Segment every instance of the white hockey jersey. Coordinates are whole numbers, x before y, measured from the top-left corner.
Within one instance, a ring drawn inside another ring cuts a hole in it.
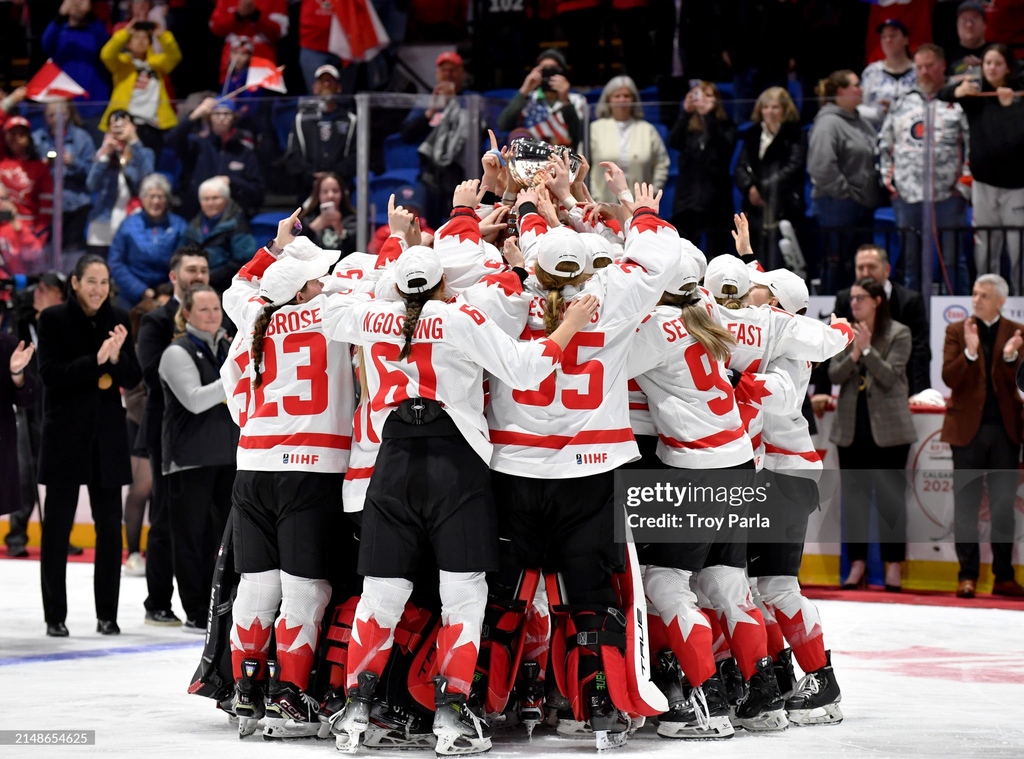
[[[657,453],[662,462],[676,468],[709,469],[736,466],[753,459],[752,445],[742,422],[725,365],[710,356],[704,346],[688,333],[678,307],[660,306],[641,323],[629,350],[628,374],[635,378],[650,402],[650,410],[659,439]]]
[[[481,311],[466,303],[430,301],[424,305],[417,325],[410,356],[404,360],[398,359],[404,340],[402,333],[406,305],[401,302],[376,302],[364,296],[332,296],[323,315],[325,332],[334,340],[352,343],[363,347],[369,408],[371,414],[395,408],[405,399],[418,397],[440,401],[472,448],[487,462],[492,454],[484,413],[483,373],[485,369],[494,377],[514,388],[534,387],[560,364],[563,352],[549,338],[532,342],[517,342],[507,335]]]
[[[626,239],[624,260],[599,271],[581,288],[582,293],[595,295],[601,303],[593,322],[575,336],[565,351],[561,368],[527,391],[514,390],[498,378],[491,378],[488,417],[494,451],[490,466],[500,472],[534,478],[573,478],[605,472],[640,457],[629,419],[626,367],[629,344],[641,319],[651,311],[676,273],[679,259],[679,237],[673,227],[650,212],[639,212]],[[545,295],[532,278],[525,284],[532,297],[525,335],[543,336]],[[538,224],[534,214],[526,214],[530,225]]]
[[[251,348],[252,327],[266,304],[258,297],[260,276],[275,259],[263,248],[239,273],[224,296],[224,309],[245,337],[233,343],[229,369],[221,374],[228,379],[226,394],[237,410],[240,430],[236,468],[249,471],[302,471],[324,473],[344,473],[348,465],[355,397],[349,345],[328,340],[322,330],[325,303],[330,296],[320,295],[301,305],[284,306],[274,313],[265,335],[261,386],[254,388]]]
[[[808,422],[799,409],[794,413],[764,413],[762,436],[764,451],[764,467],[771,471],[794,473],[817,473],[823,469],[821,458],[814,447],[809,430]],[[801,400],[806,393],[810,381],[812,366],[810,362],[791,359],[777,359],[772,365],[779,371],[789,374]]]
[[[737,404],[754,448],[757,469],[763,466],[762,412],[783,415],[798,413],[803,400],[789,373],[775,368],[773,362],[780,358],[810,361],[822,361],[840,352],[853,338],[853,331],[847,324],[825,325],[818,321],[767,306],[730,310],[718,306],[717,315],[719,322],[731,332],[737,341],[728,363],[729,368],[746,374],[736,392]]]

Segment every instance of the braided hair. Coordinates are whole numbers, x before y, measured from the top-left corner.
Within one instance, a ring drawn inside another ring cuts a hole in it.
[[[534,275],[539,285],[547,291],[544,316],[545,332],[548,337],[560,326],[565,307],[563,289],[568,286],[574,286],[583,282],[592,275],[582,272],[571,278],[557,277],[543,270],[539,266],[535,266]],[[562,262],[557,265],[556,269],[560,271],[572,271],[576,267],[570,262]]]
[[[421,293],[407,294],[399,290],[400,294],[405,301],[406,311],[402,334],[405,342],[399,355],[399,361],[408,358],[411,352],[412,341],[423,306],[436,294],[444,279],[442,278],[434,287],[427,291]]]
[[[272,315],[285,304],[277,305],[267,305],[257,318],[254,325],[251,350],[253,373],[254,378],[253,383],[253,388],[259,388],[262,383],[262,367],[264,355],[263,346],[266,330],[270,323]]]

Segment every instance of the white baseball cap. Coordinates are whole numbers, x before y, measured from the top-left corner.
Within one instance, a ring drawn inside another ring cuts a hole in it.
[[[588,261],[587,247],[578,233],[562,225],[549,230],[539,237],[537,265],[547,273],[553,276],[563,278],[572,278],[585,271]],[[563,265],[563,270],[559,270],[559,265]]]
[[[778,300],[780,307],[787,312],[795,314],[801,310],[809,308],[809,292],[805,281],[788,269],[777,269],[768,273],[770,281],[769,287],[773,294]]]
[[[259,296],[275,306],[281,306],[291,301],[306,285],[310,280],[319,279],[327,275],[334,264],[339,260],[340,252],[336,250],[321,250],[305,238],[299,238],[284,248],[285,254],[266,269],[260,283]],[[302,257],[289,256],[289,251],[295,244]]]
[[[324,64],[316,69],[314,75],[314,81],[322,75],[327,74],[340,82],[340,74],[338,70],[334,65],[328,64]]]
[[[393,267],[394,274],[399,291],[407,295],[418,294],[426,292],[438,285],[445,273],[440,259],[435,251],[427,246],[418,245],[410,247],[400,255]]]
[[[667,292],[678,294],[685,294],[694,292],[694,286],[699,282],[700,276],[700,266],[696,258],[684,252],[681,256],[680,266],[678,271],[672,282],[666,289]]]
[[[741,298],[748,292],[750,284],[750,271],[739,258],[729,254],[724,254],[715,257],[709,262],[705,275],[705,286],[714,298],[722,298],[735,297]],[[731,285],[737,289],[735,294],[725,294],[722,289],[726,285]]]
[[[612,244],[598,233],[580,233],[580,237],[587,249],[588,256],[585,271],[591,274],[611,264],[615,257]],[[603,259],[604,263],[600,266],[596,264]]]
[[[771,282],[771,276],[769,272],[765,272],[759,264],[748,264],[750,286],[756,286],[754,285],[770,288]]]
[[[697,262],[699,270],[699,278],[704,278],[708,263],[706,256],[703,251],[687,239],[681,237],[680,240],[682,251],[693,258]]]

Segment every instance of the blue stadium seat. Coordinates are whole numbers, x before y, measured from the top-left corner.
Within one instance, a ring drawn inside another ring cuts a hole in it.
[[[294,125],[295,119],[297,112],[297,101],[294,99],[277,99],[274,101],[272,118],[277,140],[283,152],[287,147],[288,139]]]
[[[644,115],[644,119],[658,127],[660,120],[659,94],[657,87],[653,85],[640,90],[639,92]],[[662,135],[664,140],[666,135]]]
[[[729,170],[730,177],[734,177],[742,149],[742,144],[748,130],[757,126],[752,122],[745,122],[738,127],[737,134],[737,141],[730,161]],[[734,212],[738,214],[742,211],[742,206],[743,196],[733,181],[733,190]]]
[[[157,158],[155,170],[165,175],[171,185],[172,191],[177,189],[179,179],[183,168],[182,163],[176,152],[168,147],[163,147]]]
[[[415,186],[417,182],[418,170],[405,169],[401,170],[390,171],[371,177],[369,181],[369,194],[370,204],[369,215],[372,222],[375,226],[382,226],[388,224],[387,211],[390,195],[403,185],[411,184]]]
[[[263,242],[276,236],[277,232],[277,227],[280,220],[287,217],[292,213],[294,209],[284,209],[280,210],[274,210],[256,215],[249,223],[250,228],[254,236],[259,244],[263,244]]]
[[[384,139],[384,160],[385,170],[389,172],[404,169],[414,169],[418,171],[420,166],[420,160],[418,150],[419,145],[410,145],[404,142],[400,134],[393,134]]]

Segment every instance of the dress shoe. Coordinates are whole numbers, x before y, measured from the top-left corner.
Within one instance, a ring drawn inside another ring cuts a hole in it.
[[[25,558],[29,556],[29,553],[27,547],[23,545],[13,545],[7,547],[7,556],[14,558]]]
[[[900,562],[891,562],[886,565],[884,588],[886,592],[897,593],[902,592],[902,567]]]
[[[55,623],[47,623],[46,635],[49,637],[68,637],[69,633],[68,629],[63,622],[59,622]]]
[[[102,635],[119,635],[121,632],[116,622],[112,620],[97,620],[97,632]]]
[[[1024,598],[1024,588],[1014,579],[997,581],[993,585],[992,594],[1002,596],[1018,598]]]
[[[68,556],[80,556],[84,553],[84,549],[70,544],[68,546]]]
[[[862,561],[855,561],[851,563],[850,573],[845,581],[841,583],[841,589],[846,590],[862,590],[867,588],[867,574],[866,563]]]
[[[956,597],[967,599],[971,599],[975,597],[976,589],[976,580],[968,579],[964,579],[959,582],[956,592]]]
[[[146,611],[144,622],[148,625],[161,626],[168,627],[181,626],[181,621],[171,610],[158,610],[156,611]]]

